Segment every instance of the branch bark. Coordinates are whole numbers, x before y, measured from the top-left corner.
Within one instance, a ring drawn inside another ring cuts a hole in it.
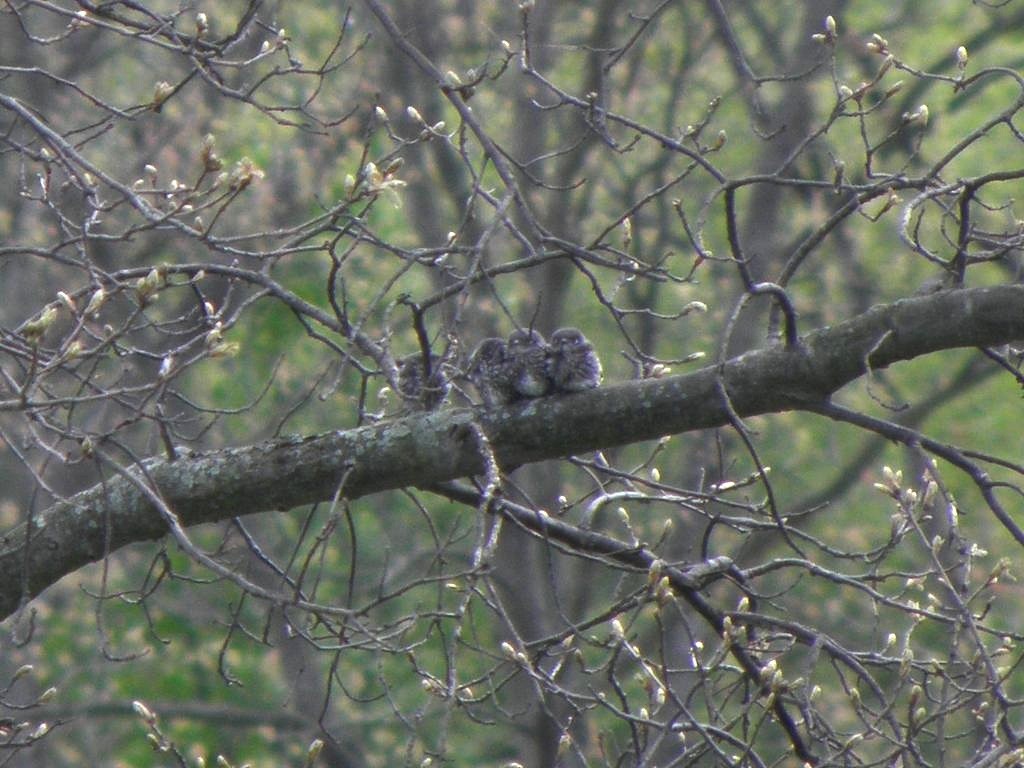
[[[172,462],[155,457],[130,471],[146,475],[185,527],[258,512],[287,509],[340,496],[351,499],[394,488],[431,485],[485,471],[472,426],[475,421],[485,431],[500,468],[507,470],[525,464],[729,423],[729,408],[742,417],[813,407],[868,371],[948,348],[997,345],[1024,338],[1024,285],[958,290],[877,306],[846,322],[810,332],[796,346],[766,348],[681,376],[617,384],[570,396],[539,399],[496,409],[460,408],[416,415],[367,427],[184,456]],[[42,511],[0,537],[0,618],[5,618],[63,576],[130,543],[159,538],[168,532],[165,520],[133,482],[115,477]]]

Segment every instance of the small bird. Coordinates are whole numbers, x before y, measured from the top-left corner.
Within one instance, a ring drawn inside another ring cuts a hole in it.
[[[520,398],[532,398],[544,396],[551,391],[551,382],[548,375],[548,366],[549,348],[542,335],[538,331],[518,329],[510,335],[507,346],[508,354],[514,370],[514,387]]]
[[[547,373],[554,391],[558,393],[578,392],[599,386],[602,376],[602,369],[600,361],[592,345],[578,328],[560,328],[552,334],[550,341],[550,351],[547,361]]]
[[[450,390],[450,383],[443,369],[443,361],[431,352],[430,359],[430,377],[425,376],[423,355],[419,352],[404,356],[397,360],[398,378],[397,383],[399,393],[412,410],[433,410],[444,401]]]
[[[485,405],[491,407],[506,404],[516,399],[517,393],[514,384],[514,367],[509,357],[506,342],[499,338],[488,338],[481,341],[471,356],[466,372],[466,376],[476,389]]]

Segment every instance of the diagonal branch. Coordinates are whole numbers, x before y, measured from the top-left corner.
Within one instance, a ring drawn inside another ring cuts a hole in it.
[[[1024,285],[952,291],[878,306],[842,324],[813,331],[794,345],[759,350],[686,375],[618,384],[570,396],[546,398],[490,410],[463,408],[427,413],[356,429],[285,439],[169,460],[150,459],[144,469],[184,527],[265,511],[282,510],[335,497],[341,482],[341,495],[350,498],[407,486],[426,486],[485,472],[473,423],[483,428],[500,468],[507,470],[520,465],[729,423],[731,409],[741,417],[799,409],[817,410],[837,390],[869,371],[947,348],[999,345],[1024,337]],[[116,476],[34,516],[31,521],[0,535],[0,617],[4,617],[65,575],[132,542],[156,539],[168,533],[165,519],[133,481]]]

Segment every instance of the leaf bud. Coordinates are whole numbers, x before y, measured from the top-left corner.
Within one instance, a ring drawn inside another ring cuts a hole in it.
[[[158,81],[154,87],[151,107],[155,112],[159,112],[166,101],[174,92],[174,87],[169,83],[165,81]]]

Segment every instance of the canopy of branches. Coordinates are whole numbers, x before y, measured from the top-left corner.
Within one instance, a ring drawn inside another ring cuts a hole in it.
[[[1019,414],[1023,331],[1024,7],[1014,2],[431,0],[259,3],[10,0],[0,6],[0,616],[0,765],[645,766],[988,766],[1024,764],[1021,592],[1012,575],[1024,542]]]

